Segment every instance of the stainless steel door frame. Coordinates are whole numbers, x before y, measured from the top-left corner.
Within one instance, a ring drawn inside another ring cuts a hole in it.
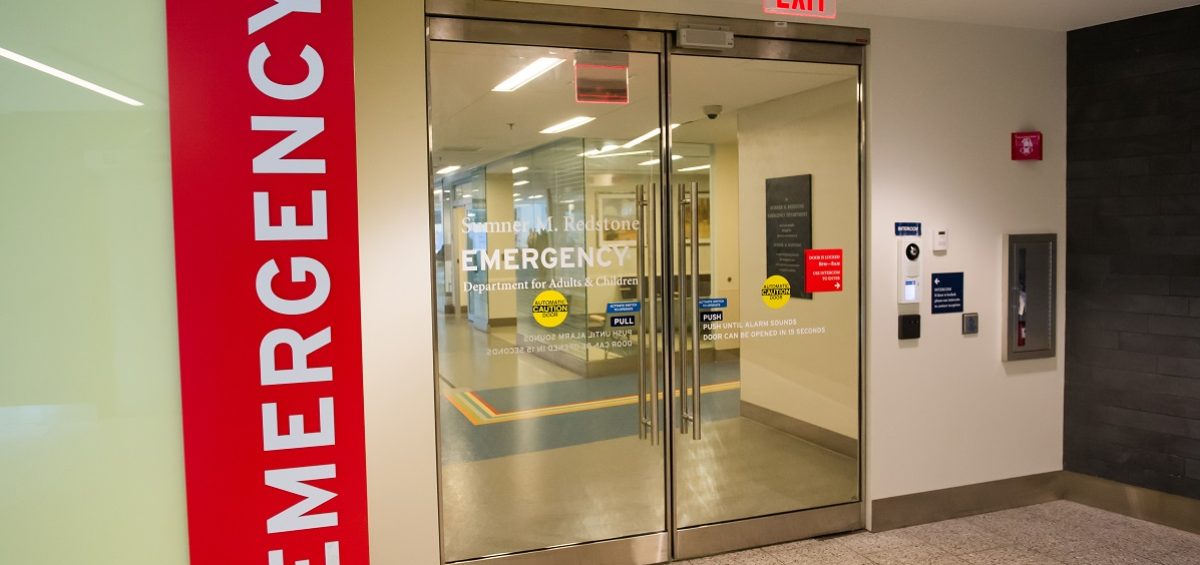
[[[426,15],[501,21],[533,22],[646,31],[673,32],[683,27],[696,26],[715,26],[732,31],[737,37],[760,38],[864,46],[870,43],[870,29],[791,21],[783,22],[764,20],[648,12],[603,8],[533,3],[504,0],[426,0]]]

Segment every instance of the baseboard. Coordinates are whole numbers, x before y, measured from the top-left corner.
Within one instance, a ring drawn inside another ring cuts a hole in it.
[[[496,318],[489,318],[488,323],[489,327],[514,327],[517,325],[517,321],[516,317],[500,317]]]
[[[859,457],[859,442],[855,439],[813,424],[769,409],[746,401],[741,400],[741,416],[805,440],[840,454],[855,458]]]
[[[1062,499],[1178,529],[1200,534],[1200,500],[1171,494],[1068,471],[1053,472],[876,500],[872,502],[870,530],[877,532],[1037,504]]]
[[[1061,472],[1052,472],[875,500],[872,504],[870,530],[877,532],[1037,504],[1061,499],[1063,490]]]
[[[1064,498],[1074,502],[1187,531],[1200,534],[1200,500],[1162,492],[1068,471],[1063,471],[1062,476]]]

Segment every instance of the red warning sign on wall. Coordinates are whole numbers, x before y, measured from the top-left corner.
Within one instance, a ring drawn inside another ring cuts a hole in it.
[[[843,249],[810,249],[805,251],[806,275],[806,285],[805,290],[810,293],[825,292],[841,292],[843,288]]]
[[[763,9],[764,13],[776,15],[830,19],[836,18],[836,0],[763,0]]]
[[[170,0],[166,1],[179,340],[190,559],[191,565],[368,565],[368,547],[356,173],[352,11],[350,0]]]

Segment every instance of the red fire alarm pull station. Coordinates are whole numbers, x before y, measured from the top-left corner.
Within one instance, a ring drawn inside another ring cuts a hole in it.
[[[763,10],[766,14],[827,19],[836,19],[836,0],[763,0]]]
[[[1017,132],[1012,134],[1012,160],[1020,161],[1029,160],[1043,160],[1043,134],[1040,132]]]

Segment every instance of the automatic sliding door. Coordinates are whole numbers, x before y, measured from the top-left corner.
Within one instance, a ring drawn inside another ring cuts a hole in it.
[[[659,380],[650,378],[656,329],[648,320],[653,230],[646,226],[660,179],[660,81],[661,35],[509,24],[431,20],[432,30],[457,30],[456,41],[433,39],[429,44],[430,99],[436,270],[440,308],[437,315],[440,448],[445,559],[451,562],[622,538],[634,545],[614,551],[624,563],[651,563],[666,559],[665,455],[652,431],[652,415],[663,414]],[[589,49],[535,45],[568,45],[585,39],[598,45]],[[645,535],[661,535],[663,543],[645,543]],[[660,53],[636,52],[637,46],[651,46]]]
[[[676,387],[680,395],[673,460],[676,524],[681,529],[859,502],[860,235],[859,66],[676,55],[670,60],[671,121],[681,124],[672,134],[672,185],[678,233],[674,234],[678,257],[678,326]],[[679,544],[684,557],[694,555],[692,548]]]

